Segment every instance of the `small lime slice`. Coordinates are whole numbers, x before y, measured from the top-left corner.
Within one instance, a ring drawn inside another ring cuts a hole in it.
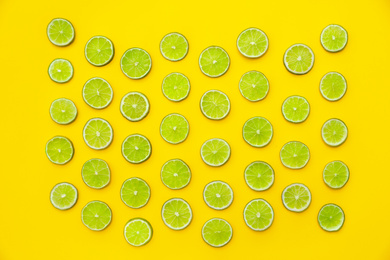
[[[107,64],[113,59],[114,55],[114,48],[113,44],[109,38],[102,36],[93,36],[87,43],[85,47],[85,56],[88,62],[95,66],[103,66]]]
[[[333,24],[331,24],[324,28],[321,34],[321,43],[325,50],[329,52],[338,52],[344,49],[348,41],[348,36],[347,32],[344,28],[339,25]]]
[[[282,164],[286,167],[292,169],[300,169],[306,166],[310,158],[310,152],[308,147],[304,144],[300,142],[296,141],[293,141],[286,143],[282,148],[280,152],[280,156]]]
[[[124,235],[126,240],[130,245],[138,247],[147,244],[151,239],[153,234],[153,230],[151,224],[147,221],[144,219],[138,218],[134,218],[127,222],[127,223],[124,228]]]
[[[68,138],[61,136],[55,136],[47,142],[45,151],[48,158],[52,163],[62,165],[67,163],[72,159],[74,152],[73,144],[72,143]]]
[[[265,54],[268,48],[268,38],[266,34],[261,30],[257,28],[249,28],[245,30],[239,35],[239,36],[237,40],[237,46],[240,53],[246,57],[251,58],[256,58],[260,57]]]
[[[47,28],[47,35],[51,43],[57,46],[66,46],[72,43],[74,39],[75,35],[75,31],[73,26],[68,20],[61,18],[57,18],[52,20],[49,24]]]
[[[84,164],[82,168],[82,177],[85,184],[90,187],[96,189],[100,189],[105,187],[109,184],[110,180],[110,170],[108,165],[104,160],[100,159],[91,159],[84,163]]]
[[[266,200],[262,199],[254,199],[247,204],[244,209],[244,221],[248,227],[255,231],[263,231],[267,229],[272,225],[274,218],[274,212],[272,207]]]
[[[59,124],[63,124],[64,125],[69,124],[75,120],[77,116],[77,109],[75,105],[71,100],[64,98],[60,98],[53,101],[50,108],[50,115],[53,121]]]
[[[146,76],[150,72],[152,65],[152,61],[149,53],[142,49],[138,48],[129,48],[123,55],[120,62],[122,72],[128,77],[132,79],[140,79]]]
[[[345,94],[347,90],[347,83],[345,78],[340,73],[336,72],[329,72],[322,77],[320,84],[320,91],[322,95],[326,100],[331,101],[337,101],[341,99]]]
[[[348,129],[344,122],[339,119],[332,118],[325,122],[323,126],[321,131],[322,137],[324,141],[327,145],[332,146],[334,147],[339,146],[345,142],[347,138],[348,134]]]
[[[293,45],[287,49],[284,55],[284,64],[288,71],[294,74],[296,74],[300,75],[308,73],[312,68],[314,64],[314,54],[310,48],[306,45],[302,44],[295,44]]]
[[[224,118],[229,114],[230,110],[230,101],[227,95],[224,93],[218,90],[210,90],[203,94],[203,95],[200,102],[200,107],[203,114],[206,117],[213,120],[220,120]]]
[[[229,56],[226,51],[222,48],[217,46],[212,46],[207,48],[206,48],[201,54],[199,58],[199,65],[201,70],[206,76],[213,77],[219,77],[226,73],[228,69],[230,64],[230,60]]]
[[[103,230],[111,223],[112,215],[111,209],[109,207],[106,203],[99,201],[90,201],[82,210],[81,215],[83,224],[88,228],[94,231],[99,231]]]
[[[294,212],[301,212],[307,209],[309,206],[311,202],[311,193],[309,189],[303,184],[298,183],[294,183],[286,187],[283,191],[282,196],[282,200],[283,204],[286,208],[287,209]]]
[[[187,137],[189,133],[189,124],[185,117],[179,114],[169,114],[163,119],[161,124],[160,127],[160,133],[163,139],[169,143],[173,144],[177,144],[183,142]]]
[[[63,59],[56,59],[51,62],[51,63],[48,70],[49,77],[55,82],[60,83],[65,83],[69,81],[73,76],[73,67],[69,60]]]
[[[86,103],[91,107],[95,109],[102,109],[107,107],[111,102],[113,98],[113,91],[110,85],[107,81],[102,78],[96,77],[89,79],[84,85],[82,92],[83,98]]]
[[[263,191],[268,189],[273,185],[274,181],[274,171],[272,167],[267,163],[262,161],[255,161],[248,165],[245,170],[244,175],[245,181],[248,186],[253,190],[258,191]]]
[[[139,92],[130,92],[124,96],[121,101],[120,108],[120,110],[123,116],[130,121],[135,122],[139,121],[146,117],[149,112],[149,109],[150,105],[148,100],[146,96],[143,94]]]
[[[330,203],[323,206],[320,210],[318,214],[318,222],[321,228],[326,231],[332,232],[337,231],[341,229],[343,225],[345,220],[345,216],[343,210],[338,205]]]
[[[165,224],[170,228],[174,230],[180,230],[184,229],[191,223],[192,217],[192,211],[190,206],[185,200],[178,198],[172,198],[164,203],[162,210],[162,219]]]
[[[149,200],[151,195],[151,191],[149,185],[143,180],[139,178],[135,177],[127,179],[123,182],[121,189],[121,193],[120,191],[122,201],[128,206],[135,209],[143,207],[147,204]]]
[[[74,185],[64,182],[56,185],[55,185],[51,191],[50,196],[50,200],[53,206],[58,209],[62,210],[66,210],[71,208],[76,204],[78,197],[78,192]]]
[[[349,169],[346,164],[341,161],[332,161],[326,165],[323,171],[323,179],[326,185],[327,185],[331,188],[335,189],[339,189],[343,187],[348,182],[349,178]]]
[[[162,85],[162,91],[165,97],[171,101],[179,102],[180,101],[184,100],[189,95],[190,89],[190,83],[187,77],[184,75],[180,73],[171,73],[164,78]]]
[[[231,150],[229,145],[225,140],[217,138],[207,140],[202,146],[201,149],[201,155],[202,159],[207,165],[211,166],[215,166],[215,167],[224,165],[229,159],[230,157]]]
[[[209,220],[203,225],[202,230],[202,236],[204,241],[209,245],[213,247],[222,247],[229,243],[232,238],[233,232],[233,230],[231,226],[226,220],[219,218],[214,218]]]
[[[91,148],[97,150],[101,150],[107,148],[111,143],[113,139],[113,130],[111,126],[108,121],[105,120],[100,118],[93,118],[88,121],[84,127],[83,132],[83,137],[86,144]]]
[[[273,128],[270,122],[266,119],[262,117],[254,117],[248,120],[247,120],[243,127],[243,137],[246,142],[250,145],[254,147],[263,147],[267,145],[271,142],[273,135]]]
[[[268,80],[263,73],[256,71],[249,71],[244,74],[241,78],[239,84],[239,89],[243,97],[250,101],[254,102],[262,100],[266,97],[269,91],[269,84]]]
[[[309,103],[304,97],[298,96],[290,96],[283,102],[282,109],[282,113],[285,119],[290,122],[295,123],[301,123],[305,121],[308,117],[310,112],[310,107]]]
[[[150,156],[152,151],[152,147],[150,142],[149,141],[145,136],[138,134],[132,134],[134,135],[130,135],[123,141],[122,146],[122,154],[127,161],[134,164],[141,163],[147,160]]]
[[[183,161],[179,159],[173,159],[168,161],[162,166],[161,173],[161,179],[164,185],[169,188],[174,190],[181,189],[187,186],[189,183],[191,179],[191,171],[188,165]]]
[[[170,33],[166,35],[165,35],[161,41],[160,44],[160,51],[164,58],[171,61],[178,61],[184,59],[188,52],[189,47],[187,39],[181,34],[179,33]]]
[[[227,208],[232,204],[233,200],[233,191],[230,186],[226,183],[221,181],[215,181],[208,183],[205,187],[203,193],[203,197],[206,204],[211,208],[217,210],[222,210]]]

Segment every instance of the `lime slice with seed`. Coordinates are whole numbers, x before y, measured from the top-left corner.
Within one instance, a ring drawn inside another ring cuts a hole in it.
[[[174,190],[181,189],[187,186],[189,183],[191,179],[191,171],[188,165],[183,161],[179,159],[173,159],[168,161],[162,166],[161,173],[161,179],[164,185],[169,188]]]
[[[103,66],[107,64],[113,59],[114,55],[114,48],[113,44],[109,38],[102,36],[93,36],[87,43],[85,47],[85,56],[88,62],[95,66]]]
[[[150,198],[151,192],[149,185],[143,180],[139,178],[135,177],[125,180],[122,185],[120,195],[121,193],[121,198],[124,203],[131,208],[135,208],[135,209],[143,207],[147,204]]]
[[[306,166],[310,158],[310,152],[308,147],[304,144],[300,142],[296,141],[293,141],[286,143],[282,148],[280,152],[280,156],[282,164],[286,167],[292,169],[300,169]]]
[[[290,96],[283,102],[282,109],[282,113],[285,119],[290,122],[295,123],[301,123],[305,121],[308,117],[310,112],[310,106],[308,102],[304,97],[298,96]]]
[[[343,225],[345,220],[345,216],[343,210],[338,205],[330,203],[323,206],[320,210],[318,214],[318,222],[321,228],[325,230],[326,231],[332,232],[337,231],[341,229]]]
[[[309,206],[311,202],[311,193],[309,189],[303,184],[298,183],[294,183],[286,187],[283,191],[282,196],[282,200],[283,204],[286,208],[287,209],[294,212],[301,212],[307,209]]]
[[[291,73],[300,75],[308,73],[312,68],[314,64],[314,54],[310,48],[306,45],[302,44],[295,44],[293,45],[287,49],[284,55],[284,64],[288,71],[292,72]]]
[[[162,208],[162,219],[165,224],[170,228],[174,230],[180,230],[184,229],[191,223],[192,217],[192,211],[190,206],[185,200],[178,198],[174,198],[165,202]]]
[[[82,214],[81,212],[82,220],[83,224],[88,228],[94,231],[99,231],[103,230],[111,223],[112,215],[111,209],[109,207],[106,203],[99,201],[90,201],[82,210]]]
[[[78,197],[78,191],[72,184],[64,182],[56,185],[55,185],[51,191],[50,196],[50,200],[53,206],[58,209],[62,210],[66,210],[71,208],[76,204]]]
[[[54,82],[61,83],[65,83],[69,81],[73,76],[73,67],[69,60],[63,59],[56,59],[51,62],[51,63],[48,70],[48,73],[50,77]]]
[[[320,84],[320,91],[322,95],[326,100],[331,101],[336,101],[341,99],[345,94],[347,90],[347,83],[345,78],[340,73],[336,72],[329,72],[322,77]]]
[[[161,40],[160,45],[160,51],[164,58],[171,61],[178,61],[184,59],[188,52],[189,47],[187,39],[181,34],[179,33],[170,33],[166,35],[165,35],[163,39]]]
[[[323,171],[323,179],[326,184],[327,185],[331,188],[335,189],[339,189],[343,187],[348,182],[349,178],[349,170],[346,164],[340,161],[332,161],[326,165]]]
[[[91,107],[97,109],[102,109],[107,107],[111,102],[113,98],[113,91],[110,85],[107,81],[102,78],[96,77],[89,79],[84,85],[82,92],[83,98],[86,103]]]
[[[201,155],[202,159],[207,165],[211,166],[215,166],[215,167],[224,165],[228,160],[230,157],[231,150],[229,145],[225,140],[217,138],[207,140],[202,146],[201,149]]]
[[[165,97],[170,100],[173,101],[177,102],[185,99],[189,95],[190,89],[190,83],[187,77],[184,75],[180,73],[171,73],[164,78],[162,85],[162,91]]]
[[[91,148],[97,150],[101,150],[107,148],[111,143],[113,139],[113,130],[111,126],[108,121],[105,120],[100,118],[93,118],[88,121],[84,127],[83,132],[83,137],[86,144]]]
[[[269,84],[268,80],[263,73],[256,71],[249,71],[242,76],[239,83],[239,88],[241,93],[243,97],[250,101],[254,102],[262,100],[266,97],[269,91]]]
[[[48,158],[52,163],[62,165],[67,163],[72,159],[74,152],[73,144],[72,143],[68,138],[61,136],[55,136],[47,142],[45,151]]]
[[[75,31],[72,24],[67,20],[62,18],[57,18],[52,20],[49,24],[47,28],[47,35],[51,43],[52,43],[57,46],[66,46],[70,44],[71,44],[74,39],[75,35]]]
[[[215,181],[208,183],[205,187],[203,193],[203,197],[206,204],[211,208],[217,210],[222,210],[227,208],[232,204],[233,200],[233,191],[230,186],[226,183],[221,181]]]
[[[148,139],[144,136],[139,134],[132,134],[134,135],[130,135],[123,141],[122,146],[122,154],[127,161],[131,163],[141,163],[145,161],[150,157],[152,149],[151,144]]]
[[[268,163],[260,161],[255,161],[248,165],[245,170],[244,175],[245,181],[248,186],[253,190],[258,191],[263,191],[268,189],[273,185],[274,181],[274,171],[273,169]]]
[[[144,219],[139,218],[135,218],[133,219],[132,219],[128,222],[127,223],[124,228],[124,235],[126,240],[130,245],[138,247],[147,244],[151,239],[153,234],[153,230],[151,224],[147,221]]]
[[[203,225],[202,230],[202,236],[204,241],[209,245],[213,247],[222,247],[229,243],[232,238],[233,232],[233,230],[231,226],[226,220],[219,218],[214,218],[209,220]]]
[[[271,142],[273,135],[273,128],[270,122],[266,119],[262,117],[254,117],[248,120],[247,120],[243,127],[243,137],[246,142],[250,145],[254,147],[263,147],[267,145]]]
[[[120,108],[120,110],[123,116],[130,121],[136,122],[141,120],[146,117],[149,112],[149,109],[150,105],[148,100],[146,96],[143,94],[139,92],[130,92],[124,96],[121,101]]]
[[[229,114],[230,110],[230,101],[227,95],[222,92],[218,90],[210,90],[203,94],[203,95],[200,102],[200,107],[203,114],[206,117],[213,120],[220,120],[224,118]]]
[[[324,28],[321,34],[321,43],[325,50],[331,52],[338,52],[344,49],[348,41],[348,36],[347,32],[344,28],[339,25],[333,24],[331,24]]]
[[[266,34],[261,30],[257,28],[249,28],[245,30],[239,35],[239,36],[237,40],[237,46],[240,53],[246,57],[251,58],[257,58],[263,55],[264,55],[268,48],[268,38]]]
[[[84,164],[82,168],[82,178],[85,184],[90,187],[96,189],[100,189],[105,187],[109,184],[110,180],[110,170],[108,165],[104,160],[100,159],[91,159],[84,163]]]
[[[267,229],[272,225],[274,218],[274,212],[272,207],[266,200],[262,199],[254,199],[247,204],[244,209],[244,221],[248,227],[255,231],[263,231]]]
[[[189,124],[185,117],[179,114],[169,114],[163,119],[161,124],[160,127],[160,133],[163,139],[169,143],[173,144],[177,144],[183,142],[187,137],[189,133]]]
[[[64,98],[60,98],[53,101],[50,108],[50,114],[53,121],[59,124],[69,124],[75,120],[77,115],[77,109],[75,105],[71,100]]]
[[[334,147],[339,146],[345,142],[347,138],[348,134],[348,129],[344,122],[339,119],[332,118],[325,122],[323,126],[321,131],[322,137],[325,143],[329,145]]]
[[[128,77],[132,79],[140,79],[146,76],[150,72],[152,64],[152,61],[149,53],[142,49],[138,48],[129,48],[123,55],[120,62],[122,72]]]
[[[222,48],[217,46],[212,46],[207,48],[206,48],[201,54],[199,58],[199,65],[201,70],[206,76],[213,77],[219,77],[226,73],[228,69],[230,64],[230,60],[229,56],[226,51]]]

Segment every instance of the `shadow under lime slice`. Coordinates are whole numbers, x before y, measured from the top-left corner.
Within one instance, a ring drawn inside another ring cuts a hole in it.
[[[269,84],[268,80],[263,73],[256,71],[249,71],[242,76],[239,83],[239,88],[241,93],[243,97],[250,101],[254,102],[262,100],[266,97],[269,91]]]
[[[341,229],[343,225],[345,220],[345,216],[343,210],[338,205],[330,203],[323,206],[320,210],[318,214],[318,222],[321,228],[326,231],[333,232],[337,231]]]
[[[249,28],[245,30],[239,35],[239,36],[237,40],[237,47],[240,53],[246,57],[251,58],[256,58],[260,57],[265,54],[268,48],[268,38],[266,34],[261,30],[257,28]]]
[[[206,48],[201,54],[199,58],[199,65],[201,70],[206,76],[213,77],[217,77],[221,76],[226,73],[228,69],[230,64],[230,60],[229,56],[226,51],[222,48],[217,46],[213,46]]]
[[[113,59],[114,55],[114,48],[113,44],[109,38],[102,36],[93,36],[87,43],[85,47],[85,56],[88,62],[95,66],[103,66],[107,64]]]
[[[144,77],[148,74],[151,69],[152,63],[151,57],[150,57],[149,53],[142,49],[138,48],[131,48],[126,51],[123,55],[120,62],[122,72],[128,77],[132,79],[140,79]]]
[[[191,179],[191,171],[187,164],[183,161],[179,159],[173,159],[168,161],[162,166],[161,173],[161,179],[164,185],[169,188],[172,189],[181,189],[187,186],[189,183]]]
[[[286,208],[287,209],[294,212],[301,212],[307,209],[309,206],[311,202],[311,193],[309,189],[303,184],[298,183],[294,183],[286,187],[283,191],[282,196],[282,200],[283,204]]]
[[[213,120],[220,120],[224,118],[229,114],[230,110],[230,101],[227,95],[224,93],[218,90],[210,90],[203,94],[203,95],[200,102],[200,107],[203,114],[206,117]]]
[[[348,182],[349,178],[349,170],[346,164],[340,161],[332,161],[326,165],[323,171],[323,179],[326,185],[327,185],[331,188],[335,189],[339,189],[343,187]]]
[[[203,193],[203,197],[205,202],[210,208],[218,210],[222,210],[227,208],[232,204],[233,200],[233,191],[231,187],[226,183],[221,181],[215,181],[208,183],[205,187]]]
[[[76,204],[78,197],[78,191],[72,184],[64,182],[56,185],[55,185],[51,191],[50,196],[50,200],[53,206],[58,209],[62,210],[66,210],[71,208]]]
[[[201,155],[202,159],[207,165],[211,166],[215,166],[215,167],[224,165],[228,160],[230,156],[231,151],[230,150],[230,146],[225,140],[217,138],[213,138],[215,139],[210,139],[205,142],[204,143],[201,148]]]
[[[262,199],[254,199],[247,204],[244,209],[244,221],[248,227],[255,231],[263,231],[267,229],[272,225],[274,218],[274,212],[272,207],[266,200]]]
[[[345,142],[348,136],[348,129],[344,122],[339,119],[332,118],[325,122],[323,126],[321,131],[323,140],[327,145],[335,147],[335,146],[339,146]]]
[[[81,215],[83,224],[88,228],[94,231],[99,231],[103,230],[111,223],[112,215],[111,209],[109,207],[106,203],[99,201],[90,201],[82,210],[82,211]]]
[[[113,130],[111,126],[108,121],[105,120],[100,118],[93,118],[88,121],[84,127],[83,132],[83,137],[86,144],[91,148],[97,150],[101,150],[107,148],[111,143],[113,139]]]
[[[132,134],[134,135],[130,135],[123,141],[122,146],[122,154],[127,161],[131,163],[140,163],[145,161],[150,157],[152,149],[151,144],[147,138],[145,136],[137,134]]]
[[[178,198],[174,198],[165,202],[162,208],[162,219],[165,225],[174,230],[180,230],[184,229],[191,223],[192,217],[192,211],[190,206],[185,200]]]
[[[111,102],[113,98],[113,91],[110,85],[107,81],[102,78],[96,77],[94,77],[87,81],[84,86],[83,89],[82,93],[84,101],[91,107],[95,109],[102,109],[107,107]]]
[[[290,122],[295,123],[301,123],[305,121],[308,117],[310,112],[310,106],[308,102],[304,97],[298,96],[290,96],[283,102],[282,109],[282,113],[285,119]]]
[[[322,95],[326,100],[331,101],[337,101],[341,99],[345,94],[347,90],[347,83],[345,78],[340,73],[336,72],[329,72],[322,77],[320,84],[320,91]]]
[[[64,98],[60,98],[53,101],[50,107],[50,115],[53,121],[59,124],[69,124],[75,120],[77,116],[77,109],[75,105],[71,100]]]
[[[342,26],[334,24],[331,24],[324,28],[321,34],[321,43],[325,50],[331,52],[338,52],[344,49],[348,41],[348,34],[347,32]]]
[[[67,163],[72,159],[74,152],[73,144],[72,143],[68,138],[61,136],[55,136],[47,142],[45,151],[48,158],[52,163],[62,165]]]
[[[61,83],[65,83],[69,81],[73,76],[73,67],[69,60],[59,58],[61,59],[56,59],[52,61],[49,67],[48,72],[48,73],[50,77],[54,82]]]
[[[203,225],[202,230],[202,236],[204,241],[209,245],[213,247],[222,247],[229,243],[232,238],[233,234],[233,230],[231,225],[225,220],[220,218],[214,218],[209,220]]]
[[[243,127],[243,137],[246,142],[250,145],[254,147],[263,147],[267,145],[271,142],[273,135],[273,128],[270,122],[266,119],[262,117],[254,117],[248,120],[247,120]]]
[[[171,73],[164,78],[162,85],[162,91],[165,97],[171,101],[179,102],[179,101],[183,100],[189,95],[190,89],[190,83],[187,77],[184,75],[180,73]]]
[[[292,169],[300,169],[306,166],[310,158],[310,152],[308,147],[304,144],[300,142],[296,141],[293,141],[286,143],[282,148],[280,152],[280,156],[282,164],[286,167]]]
[[[286,69],[290,72],[294,74],[298,74],[299,75],[308,73],[312,68],[314,64],[314,54],[312,50],[307,45],[301,44],[295,44],[293,45],[287,49],[284,55],[284,62]]]
[[[52,20],[49,24],[47,28],[47,35],[51,43],[52,43],[57,46],[66,46],[70,44],[71,44],[74,39],[75,35],[75,31],[72,24],[67,20],[62,18],[57,18]]]
[[[166,35],[165,35],[163,39],[161,40],[160,45],[160,51],[164,58],[171,61],[178,61],[184,59],[188,52],[189,47],[187,39],[181,34],[179,33],[170,33]]]
[[[91,159],[84,163],[84,164],[82,168],[82,177],[85,184],[90,187],[96,189],[100,189],[105,187],[109,184],[110,180],[110,170],[108,165],[104,160],[100,159]]]
[[[169,114],[163,119],[161,124],[160,127],[160,133],[163,139],[169,143],[173,144],[177,144],[183,142],[187,137],[189,133],[189,124],[185,117],[179,114]]]
[[[151,239],[153,234],[153,230],[151,225],[147,220],[140,218],[134,218],[127,222],[124,228],[124,235],[127,242],[131,245],[137,247],[142,246],[148,243]]]
[[[135,122],[139,121],[146,117],[149,112],[150,106],[149,102],[146,96],[143,94],[139,92],[129,92],[122,98],[120,106],[120,110],[123,116],[130,121]]]
[[[125,180],[122,185],[120,193],[122,201],[128,206],[131,208],[135,208],[135,209],[143,207],[147,204],[150,198],[151,192],[149,185],[143,180],[139,178],[135,177]]]
[[[268,189],[273,185],[274,181],[274,171],[273,169],[268,163],[260,161],[255,161],[246,167],[244,174],[245,181],[248,186],[253,190],[258,191],[263,191]]]

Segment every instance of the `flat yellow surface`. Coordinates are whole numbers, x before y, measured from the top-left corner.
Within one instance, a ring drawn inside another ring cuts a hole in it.
[[[390,259],[389,184],[389,82],[390,2],[385,0],[369,1],[239,1],[234,4],[224,1],[198,1],[197,6],[185,1],[120,1],[7,1],[0,2],[1,98],[1,170],[0,259],[200,259]],[[160,214],[162,203],[173,197],[182,197],[191,204],[194,214],[192,224],[184,231],[172,231],[163,224]],[[132,81],[121,72],[119,64],[121,56],[129,47],[142,47],[150,53],[154,66],[146,78]],[[253,198],[264,198],[274,207],[275,219],[270,229],[264,232],[252,232],[243,221],[243,207]],[[251,60],[240,55],[236,47],[236,38],[246,27],[259,27],[267,33],[270,43],[269,51],[262,58]],[[105,151],[95,151],[87,147],[82,138],[82,127],[92,117],[106,118],[114,128],[114,142]],[[199,69],[197,60],[202,50],[211,45],[220,45],[230,54],[231,66],[225,76],[215,79],[204,76]],[[83,84],[94,75],[105,78],[114,88],[114,100],[108,108],[98,111],[86,106],[81,95]],[[282,59],[285,50],[294,43],[305,43],[314,50],[316,61],[311,72],[303,76],[291,75],[284,67]],[[162,164],[171,158],[181,158],[189,164],[194,176],[189,186],[179,191],[168,190],[159,179]],[[274,125],[274,138],[268,147],[257,149],[251,147],[243,141],[241,133],[244,122],[254,116],[264,116]],[[119,192],[123,180],[134,176],[144,178],[152,188],[152,197],[147,206],[137,210],[128,208],[120,199]],[[230,97],[232,109],[227,119],[216,122],[205,118],[200,112],[199,101],[203,93],[211,89],[220,89]],[[242,97],[237,84],[242,74],[254,69],[263,72],[270,81],[270,92],[265,100],[253,104]],[[107,201],[113,212],[113,222],[102,232],[89,231],[81,222],[80,213],[84,205],[91,200]],[[276,174],[276,182],[269,191],[254,192],[244,183],[243,170],[254,160],[263,160],[271,164]],[[230,222],[234,230],[233,240],[225,248],[216,249],[207,245],[201,238],[201,226],[211,217],[221,217]],[[84,56],[84,44],[94,35],[108,36],[115,44],[115,57],[109,65],[100,68],[89,65]],[[168,144],[159,136],[159,125],[164,116],[173,112],[182,113],[190,121],[190,135],[184,143],[177,145]],[[120,148],[125,137],[133,133],[142,133],[150,139],[154,152],[148,161],[139,165],[132,165],[123,159]],[[89,189],[82,181],[81,168],[84,162],[95,157],[107,160],[112,172],[112,182],[102,190]],[[227,209],[219,212],[208,208],[202,198],[203,187],[212,180],[224,180],[234,188],[234,203]],[[228,163],[220,168],[213,168],[202,163],[199,153],[202,142],[213,137],[224,138],[231,145],[232,155]],[[299,214],[287,211],[281,203],[281,191],[292,182],[304,182],[312,192],[313,200],[308,210]],[[120,99],[127,93],[134,90],[143,92],[151,102],[150,114],[143,120],[135,123],[127,121],[119,112]],[[312,158],[305,169],[294,171],[286,168],[280,163],[279,152],[284,143],[292,140],[303,141],[310,149]],[[123,226],[132,217],[145,217],[153,226],[154,234],[150,244],[140,248],[129,246],[123,236]],[[73,141],[75,148],[74,160],[64,166],[57,166],[48,161],[44,151],[45,143],[55,135],[65,135]],[[185,101],[176,104],[166,99],[161,92],[161,80],[171,72],[183,72],[191,81],[191,93]],[[159,44],[162,37],[173,30],[186,35],[190,45],[188,56],[180,62],[169,62],[160,55]],[[51,45],[46,36],[46,25],[55,17],[64,17],[72,22],[76,31],[76,39],[70,46],[62,48]],[[319,80],[328,71],[339,71],[348,80],[348,90],[342,101],[330,103],[319,94]],[[307,121],[298,125],[288,123],[281,114],[281,105],[285,98],[296,93],[307,98],[311,105],[311,112]],[[79,200],[73,209],[63,212],[56,209],[49,202],[49,192],[55,184],[63,181],[72,182],[79,189]],[[330,23],[341,24],[350,34],[346,49],[336,54],[326,53],[319,41],[321,30]],[[322,205],[331,202],[338,204],[345,210],[346,223],[340,232],[326,233],[317,224],[317,214]],[[338,159],[345,161],[352,172],[348,184],[341,190],[332,190],[323,183],[322,171],[327,162]],[[334,116],[346,122],[350,134],[345,144],[338,148],[330,148],[322,142],[320,131],[323,123]],[[50,103],[59,96],[74,100],[79,112],[76,121],[68,126],[56,125],[48,114]],[[74,78],[67,84],[55,84],[47,75],[48,66],[54,58],[67,58],[74,64]]]

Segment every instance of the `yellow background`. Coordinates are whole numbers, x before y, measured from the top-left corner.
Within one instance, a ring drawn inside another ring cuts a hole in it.
[[[238,259],[390,259],[389,184],[389,82],[390,2],[385,0],[369,1],[238,1],[233,4],[226,1],[197,1],[197,5],[177,0],[155,2],[139,1],[21,1],[1,0],[0,5],[1,124],[0,259],[170,259]],[[177,232],[165,227],[160,216],[161,205],[171,197],[182,197],[191,204],[194,214],[193,222],[187,229]],[[270,202],[276,212],[272,227],[264,232],[252,232],[243,222],[242,211],[247,202],[255,198],[263,198]],[[119,62],[122,54],[130,47],[142,47],[150,53],[154,64],[150,73],[142,80],[131,80],[121,72]],[[87,147],[82,138],[82,129],[87,120],[93,117],[103,117],[113,125],[114,141],[105,151],[95,151]],[[81,95],[83,84],[94,75],[105,78],[114,88],[114,100],[108,108],[98,111],[86,106]],[[231,66],[225,75],[216,79],[208,78],[200,72],[197,61],[202,50],[211,45],[220,45],[230,54]],[[293,43],[305,43],[313,49],[316,61],[311,73],[298,77],[286,71],[282,61],[284,51]],[[259,27],[269,36],[269,51],[259,59],[246,59],[236,49],[236,38],[246,27]],[[274,138],[268,147],[258,149],[251,147],[243,141],[241,133],[244,122],[254,116],[264,116],[274,125]],[[181,158],[190,165],[193,177],[189,186],[179,191],[168,190],[160,181],[160,167],[171,158]],[[130,209],[121,201],[119,193],[122,182],[133,175],[145,179],[152,188],[152,197],[147,206],[141,209]],[[86,203],[95,199],[107,202],[114,212],[111,225],[102,232],[89,231],[81,222],[80,211]],[[253,69],[263,72],[270,81],[270,92],[265,100],[255,103],[244,100],[238,89],[238,82],[242,74]],[[199,101],[202,94],[209,89],[223,90],[231,100],[231,112],[227,118],[217,122],[206,119],[200,112]],[[244,168],[254,160],[263,160],[271,164],[276,174],[276,180],[270,191],[254,192],[246,186],[243,176]],[[233,240],[225,248],[215,249],[204,243],[201,237],[201,226],[211,217],[222,217],[232,224],[234,231]],[[159,136],[159,125],[163,117],[172,112],[182,113],[190,121],[190,135],[184,143],[177,145],[168,144]],[[94,35],[105,35],[113,41],[116,55],[109,65],[100,68],[89,65],[83,54],[85,43]],[[125,161],[119,148],[125,137],[133,133],[141,133],[150,138],[153,148],[151,159],[139,165],[133,165]],[[112,171],[112,182],[102,190],[89,189],[83,182],[80,171],[84,162],[94,156],[107,161]],[[235,197],[232,206],[222,212],[207,207],[202,198],[203,186],[213,180],[224,180],[233,187]],[[119,111],[120,100],[128,91],[142,91],[152,103],[149,115],[142,122],[133,123],[123,118]],[[293,182],[303,182],[311,189],[313,198],[311,206],[301,214],[289,212],[283,207],[280,196],[283,188]],[[227,164],[219,168],[207,167],[199,156],[200,144],[212,137],[224,138],[231,145],[232,155]],[[283,144],[292,140],[300,140],[309,146],[312,156],[306,168],[295,171],[283,167],[279,159],[279,152]],[[125,242],[122,232],[125,224],[132,217],[143,217],[150,221],[154,229],[154,235],[149,245],[136,249]],[[190,46],[188,56],[180,62],[171,62],[164,59],[158,50],[161,37],[174,30],[187,36]],[[170,72],[182,72],[190,78],[191,92],[185,101],[178,103],[169,102],[161,92],[161,80]],[[74,159],[64,167],[49,162],[44,152],[46,141],[55,135],[65,135],[73,141],[75,148]],[[348,80],[348,91],[341,101],[333,103],[324,100],[319,92],[319,80],[328,71],[339,71]],[[60,48],[51,44],[46,37],[46,25],[55,17],[64,17],[72,22],[76,31],[75,41],[68,47]],[[310,117],[303,124],[295,125],[284,120],[281,113],[281,105],[285,98],[296,93],[307,98],[311,105]],[[73,209],[63,212],[56,209],[49,203],[49,192],[55,184],[63,181],[72,182],[79,189],[79,200]],[[317,225],[317,214],[322,205],[330,202],[337,203],[345,210],[346,222],[341,232],[326,233]],[[319,41],[321,30],[330,23],[342,24],[350,34],[346,49],[336,54],[326,53]],[[352,174],[348,183],[342,190],[332,190],[323,183],[322,170],[326,163],[336,159],[346,161]],[[347,142],[338,148],[331,148],[323,143],[320,134],[321,125],[334,116],[346,122],[350,132]],[[56,125],[48,114],[50,103],[58,97],[67,97],[74,101],[79,111],[76,121],[68,126]],[[54,58],[67,58],[74,64],[74,78],[67,84],[55,84],[47,75],[47,67]]]

